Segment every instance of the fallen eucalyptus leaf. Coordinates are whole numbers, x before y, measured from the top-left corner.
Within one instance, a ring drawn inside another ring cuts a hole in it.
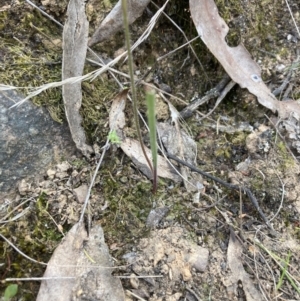
[[[144,156],[142,150],[140,143],[136,140],[130,138],[126,138],[121,142],[121,147],[125,154],[131,158],[133,162],[141,172],[145,174],[148,178],[152,179],[153,177],[152,173]],[[176,182],[180,182],[182,180],[181,178],[170,165],[164,157],[158,155],[158,159],[157,172],[159,177],[171,179]],[[144,147],[147,155],[150,161],[152,161],[152,157],[151,150],[145,146]]]
[[[278,113],[281,118],[288,118],[291,113],[296,112],[300,115],[300,106],[296,101],[284,102],[279,102],[262,80],[260,68],[257,63],[252,60],[251,56],[244,46],[241,44],[236,47],[229,47],[226,42],[225,38],[229,30],[228,26],[223,19],[219,16],[217,7],[214,0],[190,0],[190,9],[192,18],[199,35],[208,48],[219,61],[230,77],[243,88],[247,88],[250,92],[256,96],[260,104],[273,111]]]
[[[227,287],[228,294],[234,299],[238,294],[238,288],[243,290],[247,301],[255,301],[264,299],[262,295],[256,288],[250,276],[244,269],[241,257],[242,257],[242,253],[243,249],[242,246],[237,239],[232,229],[231,231],[230,238],[227,253],[227,258],[228,266],[231,270],[231,274],[223,281],[225,286]]]
[[[63,301],[95,300],[96,301],[125,301],[123,289],[119,279],[111,275],[113,262],[109,254],[108,248],[105,242],[102,228],[98,225],[94,226],[91,230],[88,236],[83,223],[77,223],[72,228],[54,252],[49,262],[46,270],[44,274],[44,278],[57,278],[51,279],[43,280],[37,297],[37,301],[46,301],[50,300]]]

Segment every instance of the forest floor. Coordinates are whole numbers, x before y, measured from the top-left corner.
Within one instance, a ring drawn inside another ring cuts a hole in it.
[[[215,99],[209,100],[183,122],[183,127],[197,146],[196,167],[226,182],[248,188],[258,201],[259,207],[270,222],[272,230],[265,223],[243,189],[233,190],[203,176],[197,178],[201,188],[192,192],[181,182],[160,178],[156,195],[152,195],[152,182],[137,168],[136,163],[114,144],[108,150],[98,174],[91,194],[89,208],[92,224],[101,225],[114,265],[120,267],[113,272],[114,277],[120,277],[127,300],[175,301],[224,300],[300,300],[300,173],[299,154],[288,139],[288,130],[281,125],[281,120],[273,113],[259,104],[253,95],[236,85],[215,110]],[[30,257],[46,263],[64,236],[79,219],[84,199],[98,160],[97,156],[89,160],[78,153],[67,156],[58,154],[47,166],[31,172],[0,199],[0,233]],[[277,97],[284,102],[286,98],[300,100],[300,39],[286,4],[269,1],[260,4],[243,1],[225,6],[221,1],[216,1],[220,13],[230,27],[229,44],[243,43],[262,70],[262,77],[272,92],[287,83]],[[166,16],[162,15],[149,37],[133,54],[136,76],[170,93],[169,101],[181,112],[192,100],[202,97],[219,83],[226,74],[222,67],[199,39],[191,43],[196,55],[187,46],[173,53],[172,51],[186,42],[184,35],[174,26]],[[0,60],[1,84],[28,87],[61,80],[62,29],[25,2],[2,1],[0,8]],[[108,120],[112,100],[120,89],[110,74],[105,74],[91,82],[83,82],[82,124],[87,134],[90,144],[101,149],[105,143],[109,132]],[[45,267],[29,261],[6,242],[0,241],[1,260],[0,265],[0,299],[8,285],[4,280],[8,278],[42,277]],[[173,1],[166,7],[166,14],[181,27],[189,40],[197,35],[191,19],[187,1]],[[33,104],[45,107],[56,122],[66,123],[60,88],[55,88],[33,98]],[[108,62],[124,49],[124,34],[120,32],[109,40],[92,48]],[[89,1],[87,5],[91,34],[112,5]],[[17,281],[18,293],[14,300],[32,300],[36,298],[40,283],[36,281]],[[49,0],[35,3],[60,22],[65,21],[66,3]],[[132,43],[142,34],[157,8],[151,3],[146,11],[131,27]],[[163,124],[172,124],[168,105],[157,96],[157,120]],[[126,118],[125,134],[129,137],[136,137],[131,104],[127,103],[125,110]],[[138,87],[140,115],[146,116],[143,87]],[[297,24],[300,25],[299,2],[292,0],[290,4]],[[144,144],[149,145],[146,128],[141,121]],[[113,68],[128,73],[127,63],[119,64]],[[84,74],[97,68],[87,63]],[[117,75],[124,86],[129,85],[128,79]],[[17,218],[6,222],[8,212]],[[149,222],[152,213],[156,222]],[[210,117],[201,118],[210,112]]]

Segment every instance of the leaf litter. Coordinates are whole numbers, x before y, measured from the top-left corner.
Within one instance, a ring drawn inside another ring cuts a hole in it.
[[[111,275],[113,265],[113,261],[109,253],[108,247],[105,243],[103,230],[100,225],[95,225],[88,234],[83,223],[76,223],[53,253],[43,277],[51,279],[43,280],[36,301],[51,300],[71,300],[75,301],[91,299],[95,300],[112,301],[116,301],[125,300],[121,283],[119,279]],[[73,279],[63,279],[68,277]]]
[[[189,234],[183,232],[183,227],[175,228],[170,227],[165,230],[155,230],[152,234],[151,239],[143,241],[138,246],[140,253],[131,255],[135,258],[140,258],[136,265],[136,272],[133,264],[132,269],[137,274],[144,272],[150,275],[156,273],[158,268],[162,275],[166,275],[164,284],[160,282],[161,289],[156,291],[148,286],[141,288],[138,284],[131,281],[131,285],[136,291],[137,295],[142,296],[151,300],[180,300],[184,295],[179,291],[183,288],[179,285],[183,280],[187,283],[193,283],[193,288],[186,287],[186,293],[184,297],[190,300],[198,300],[199,289],[201,281],[193,282],[193,278],[200,280],[202,278],[206,280],[210,277],[220,279],[229,272],[228,278],[233,286],[234,289],[233,296],[229,293],[230,300],[238,296],[238,288],[242,288],[243,292],[247,295],[249,300],[254,296],[259,299],[261,297],[253,287],[252,281],[242,267],[242,262],[238,260],[242,255],[240,246],[231,234],[227,250],[227,256],[228,270],[226,267],[226,260],[220,250],[224,250],[224,243],[226,248],[226,239],[220,239],[220,248],[212,245],[208,238],[205,243],[212,251],[210,255],[210,266],[203,265],[204,269],[198,269],[195,265],[189,261],[193,252],[192,250],[197,244],[187,244],[188,240],[182,243],[181,236],[188,238]],[[286,118],[293,109],[298,110],[298,105],[290,102],[277,106],[278,104],[265,88],[264,84],[254,85],[246,80],[246,87],[253,93],[258,96],[259,101],[264,105],[274,111],[278,110],[280,116]],[[78,278],[73,294],[73,298],[81,298],[82,294],[90,293],[89,298],[96,298],[97,289],[94,281],[96,277],[86,264],[83,274],[83,278]],[[101,254],[108,254],[101,231],[99,227],[95,227],[96,235],[91,228],[89,239],[86,233],[81,229],[82,225],[75,224],[74,228],[70,232],[70,237],[73,231],[84,234],[80,235],[78,240],[70,239],[79,243],[74,245],[71,251],[76,253],[80,246],[84,245],[84,241],[90,239],[91,245],[103,245],[104,248]],[[199,216],[193,212],[186,221],[193,229],[201,232],[198,243],[203,244],[203,240],[206,230],[201,230],[199,219],[203,219],[203,224],[207,230],[221,224],[215,223],[213,216]],[[251,80],[256,83],[261,83],[260,78],[260,70],[255,67],[244,50],[238,49],[249,64],[246,74],[249,70],[257,72],[252,74]],[[147,169],[146,164],[141,161],[138,146],[135,152],[131,153],[131,144],[127,146],[129,157],[143,170]],[[267,154],[269,162],[272,162],[272,147],[266,147],[264,143],[265,147],[257,149],[251,153],[258,155],[260,160],[265,159]],[[181,260],[175,267],[172,265],[174,254],[170,254],[169,250],[171,246],[176,248],[178,254],[186,260]],[[87,263],[92,261],[92,251],[86,253],[82,252],[79,267],[79,271],[81,266],[81,262]],[[207,248],[203,248],[200,252],[196,247],[196,253],[199,257],[200,253],[208,254]],[[263,170],[267,177],[272,176],[271,170]],[[117,129],[122,137],[122,130],[123,122],[121,117],[121,127]],[[257,158],[252,158],[252,163],[259,163]],[[90,292],[85,291],[86,286],[91,288]],[[288,193],[292,193],[293,188],[289,187]],[[218,272],[212,273],[215,266]],[[196,10],[191,6],[192,14]],[[181,146],[179,153],[184,153]],[[119,112],[119,104],[117,104],[117,112]],[[150,177],[149,171],[144,173]],[[200,31],[202,35],[203,28],[201,26]],[[150,240],[157,237],[160,238],[157,240]],[[219,232],[214,230],[210,234]],[[234,77],[229,71],[225,68],[228,73]],[[186,251],[188,255],[182,256]],[[188,246],[185,250],[184,243]],[[232,218],[228,215],[228,221]],[[172,244],[166,244],[167,240]],[[238,83],[242,86],[244,85],[235,80]],[[185,140],[181,136],[180,140]],[[294,180],[290,185],[294,185]],[[100,273],[99,277],[104,276]],[[148,280],[153,284],[155,282]],[[295,171],[294,176],[298,173]],[[255,143],[256,147],[259,143]],[[259,169],[259,165],[255,169]],[[180,236],[176,236],[179,232]],[[275,246],[279,249],[279,245]],[[111,276],[109,271],[108,276]],[[290,128],[287,129],[291,132]],[[261,141],[259,136],[258,140]]]

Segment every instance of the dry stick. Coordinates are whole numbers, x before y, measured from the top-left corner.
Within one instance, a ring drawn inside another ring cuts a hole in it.
[[[63,25],[52,17],[45,12],[37,6],[32,2],[28,0],[24,0],[33,7],[35,8],[41,13],[45,16],[47,17],[55,23],[60,26],[63,27]]]
[[[209,117],[215,110],[228,93],[235,85],[236,84],[235,82],[231,80],[225,87],[221,92],[218,98],[217,99],[215,104],[212,110],[210,111],[205,115],[201,117],[198,121],[198,122],[205,118]]]
[[[284,80],[282,84],[279,87],[272,91],[272,94],[275,96],[277,96],[282,93],[285,88],[286,88],[290,81],[292,76],[292,70],[291,68],[287,76]]]
[[[33,200],[32,196],[18,205],[11,211],[10,212],[0,219],[0,224],[2,224],[10,222],[15,220],[19,218],[29,210],[29,207],[25,208],[23,211],[12,218],[11,218],[7,220],[5,219],[7,218],[13,213],[16,211],[26,203]]]
[[[225,196],[221,198],[217,201],[216,201],[210,205],[206,206],[202,208],[194,208],[192,209],[199,212],[200,211],[204,211],[211,208],[216,206],[221,202],[228,196],[226,194]],[[210,199],[215,200],[212,198],[208,195],[204,193],[201,193],[201,195],[205,196]]]
[[[131,290],[126,290],[126,294],[127,293],[133,296],[137,299],[143,301],[147,301],[136,294],[130,291]]]
[[[219,97],[221,95],[221,91],[225,88],[230,81],[230,77],[226,74],[223,78],[218,84],[215,88],[211,89],[205,96],[201,98],[197,98],[193,101],[184,109],[180,112],[182,118],[186,118],[191,117],[193,112],[201,105],[211,99],[215,97]]]
[[[258,283],[258,285],[260,289],[260,291],[262,295],[266,301],[270,301],[269,300],[266,295],[265,290],[263,287],[260,279],[251,266],[246,260],[245,263],[252,272],[252,273],[256,279]]]
[[[294,87],[294,84],[293,83],[289,83],[289,84],[283,95],[282,99],[284,100],[288,99],[289,95],[292,91]]]
[[[218,183],[230,189],[233,189],[238,191],[242,188],[244,192],[245,192],[252,203],[268,227],[273,231],[275,231],[274,230],[270,223],[262,211],[258,204],[257,200],[250,190],[250,189],[243,187],[238,186],[240,185],[234,185],[224,181],[221,179],[211,175],[203,171],[184,161],[169,153],[167,153],[167,157],[174,160],[179,163],[188,167],[193,171],[194,171]]]
[[[165,276],[163,275],[137,275],[139,276],[135,275],[131,276],[132,275],[128,276],[120,276],[116,275],[113,277],[123,279],[139,278],[143,279],[146,278],[162,278]]]

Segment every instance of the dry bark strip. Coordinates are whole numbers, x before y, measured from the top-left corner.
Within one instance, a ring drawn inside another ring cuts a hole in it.
[[[109,38],[119,31],[123,29],[123,23],[122,4],[122,0],[119,1],[112,10],[102,22],[95,32],[91,38],[89,42],[89,46],[92,46],[105,40]],[[139,17],[140,17],[150,1],[151,0],[127,0],[128,12],[128,21],[130,25]]]
[[[261,77],[261,70],[257,63],[252,60],[251,56],[244,46],[241,44],[236,47],[229,47],[226,42],[225,38],[229,30],[228,26],[223,19],[219,16],[217,7],[214,0],[190,0],[190,9],[192,18],[199,35],[208,48],[219,61],[222,65],[230,77],[243,88],[247,88],[250,92],[256,96],[260,104],[273,111],[278,113],[281,118],[288,118],[290,114],[297,113],[300,117],[300,105],[293,101],[279,102],[262,80]]]
[[[83,71],[87,48],[88,36],[88,22],[85,13],[85,0],[70,0],[68,7],[68,18],[65,24],[63,32],[63,52],[62,75],[63,80],[73,77],[77,77],[82,75]],[[89,157],[93,150],[86,142],[86,138],[85,133],[81,125],[82,118],[79,112],[82,101],[82,94],[81,83],[79,80],[77,83],[71,84],[65,84],[62,89],[66,115],[73,140],[75,142],[76,146],[85,156]]]

